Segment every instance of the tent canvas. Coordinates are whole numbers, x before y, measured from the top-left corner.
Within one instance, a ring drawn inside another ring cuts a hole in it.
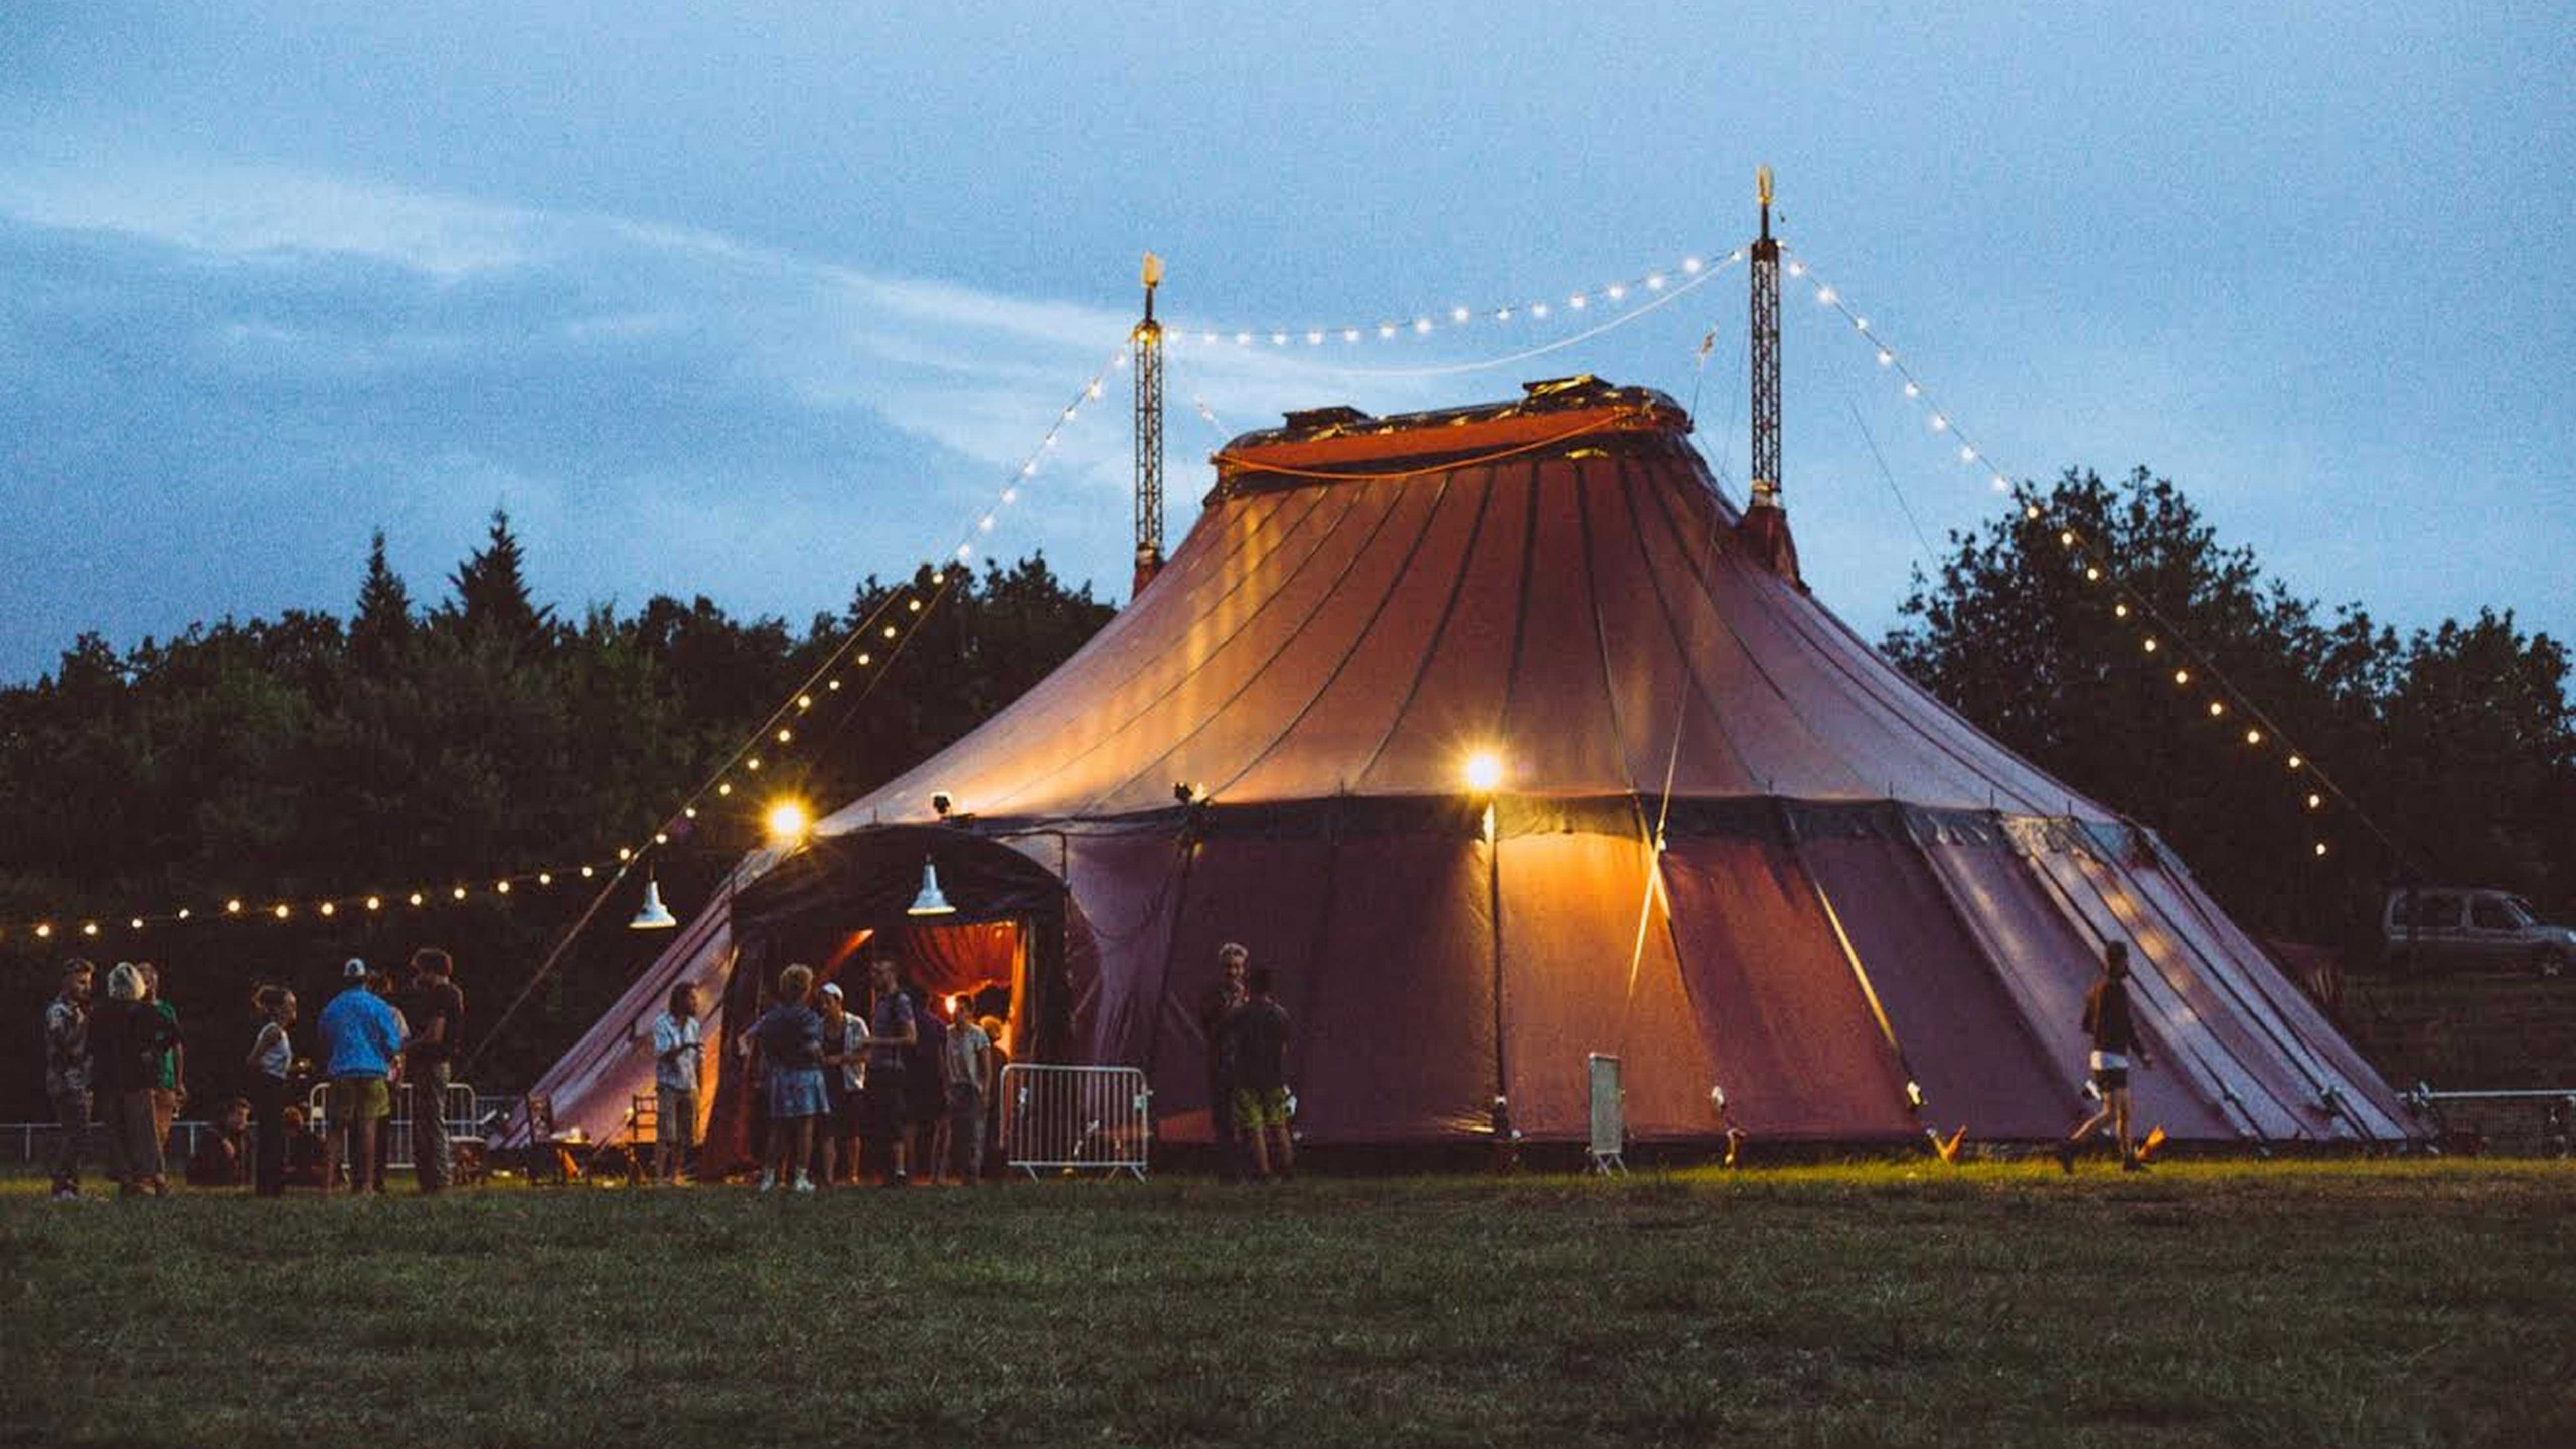
[[[978,730],[817,824],[813,845],[714,905],[636,987],[776,971],[822,918],[853,927],[911,895],[927,852],[946,886],[1028,919],[1031,1059],[1144,1067],[1165,1136],[1205,1136],[1205,1040],[1197,1015],[1221,941],[1240,940],[1280,975],[1303,1136],[1318,1143],[1398,1143],[1471,1138],[1494,1129],[1497,1097],[1533,1139],[1583,1140],[1589,1054],[1620,1057],[1633,1137],[1696,1139],[1735,1125],[1760,1136],[1862,1142],[1964,1126],[1979,1140],[2051,1137],[2082,1112],[2080,1002],[2108,939],[2137,946],[2139,1017],[2160,1064],[2137,1078],[2141,1115],[2185,1139],[2250,1142],[2400,1140],[2412,1131],[2397,1099],[2153,836],[2011,754],[1908,680],[1773,563],[1687,442],[1688,418],[1663,394],[1573,378],[1501,404],[1381,419],[1335,410],[1229,443],[1199,519],[1153,583],[1067,663]],[[586,1041],[547,1080],[573,1121],[622,1087],[601,1045]],[[1469,752],[1492,752],[1505,777],[1488,799],[1461,778]]]

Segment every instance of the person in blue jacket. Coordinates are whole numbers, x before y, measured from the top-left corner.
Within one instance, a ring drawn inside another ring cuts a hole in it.
[[[404,1037],[393,1007],[370,988],[366,962],[353,958],[343,967],[345,989],[324,1007],[318,1021],[325,1057],[325,1074],[328,1079],[330,1134],[326,1140],[325,1193],[332,1191],[345,1142],[351,1191],[355,1196],[373,1161],[378,1119],[390,1108],[390,1069]]]

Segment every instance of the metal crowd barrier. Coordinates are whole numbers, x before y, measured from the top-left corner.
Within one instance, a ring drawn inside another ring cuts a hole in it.
[[[1151,1092],[1142,1068],[1118,1066],[1065,1066],[1014,1063],[1005,1067],[1002,1078],[1003,1142],[1007,1166],[1027,1172],[1033,1179],[1043,1172],[1101,1171],[1111,1176],[1125,1171],[1141,1181],[1146,1175],[1151,1134]]]
[[[486,1135],[484,1111],[470,1084],[453,1082],[446,1087],[441,1110],[451,1143],[463,1140],[481,1141]],[[385,1160],[388,1168],[409,1169],[415,1165],[412,1149],[411,1096],[407,1088],[397,1082],[393,1089],[393,1114],[380,1130],[389,1134]],[[307,1096],[308,1125],[315,1131],[327,1133],[328,1082],[316,1082]]]

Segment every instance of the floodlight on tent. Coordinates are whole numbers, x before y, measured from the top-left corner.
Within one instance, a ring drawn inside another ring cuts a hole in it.
[[[931,916],[953,914],[956,909],[945,897],[940,887],[933,860],[926,858],[920,891],[905,913],[910,916]]]
[[[764,821],[772,844],[782,849],[791,848],[805,839],[812,825],[810,813],[804,804],[794,799],[782,799],[773,803],[765,814]]]
[[[1504,764],[1499,754],[1491,750],[1477,750],[1469,755],[1463,768],[1463,778],[1469,788],[1479,794],[1491,793],[1501,785],[1504,777]]]
[[[657,879],[648,875],[647,891],[637,914],[628,922],[630,930],[647,931],[675,928],[678,922],[659,896]]]

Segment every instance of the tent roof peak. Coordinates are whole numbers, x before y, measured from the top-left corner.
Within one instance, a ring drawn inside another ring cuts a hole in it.
[[[1240,434],[1215,455],[1219,496],[1301,478],[1374,475],[1442,461],[1468,463],[1480,457],[1541,455],[1626,438],[1678,439],[1692,430],[1687,412],[1667,394],[1649,387],[1622,387],[1587,374],[1525,383],[1520,399],[1377,417],[1344,405],[1289,411],[1282,427]]]

